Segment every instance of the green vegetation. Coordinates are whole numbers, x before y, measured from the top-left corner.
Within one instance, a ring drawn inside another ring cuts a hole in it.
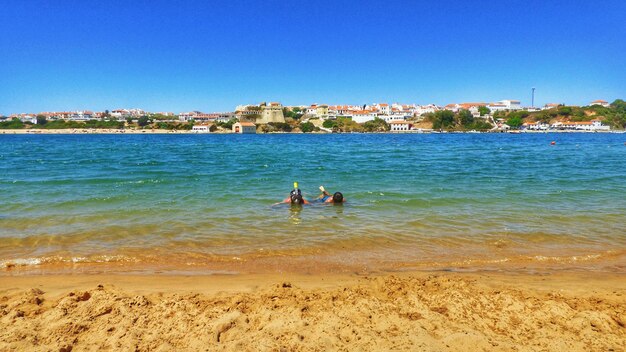
[[[507,125],[514,129],[518,129],[523,123],[523,120],[519,117],[517,116],[506,119],[506,123]]]
[[[40,128],[47,129],[72,129],[85,128],[85,124],[81,122],[73,121],[57,120],[53,120],[55,121],[48,121],[45,125],[40,127]]]
[[[358,123],[353,121],[351,118],[343,116],[339,116],[334,120],[325,120],[322,125],[324,128],[331,129],[336,132],[363,132],[367,129]],[[374,123],[367,126],[370,126],[370,128],[374,128],[380,126],[378,121]]]
[[[179,117],[175,116],[168,116],[161,114],[150,114],[150,119],[158,121],[171,120],[175,120]]]
[[[285,118],[291,118],[295,120],[299,120],[303,115],[301,112],[300,108],[296,107],[294,107],[293,110],[291,110],[287,108],[283,108],[283,114]]]
[[[234,123],[235,124],[237,121],[237,119],[233,118],[226,122],[216,122],[216,126],[229,130],[231,130]]]
[[[15,118],[9,121],[0,122],[0,129],[21,129],[25,128],[48,129],[123,129],[126,123],[123,121],[118,121],[114,119],[92,119],[87,121],[57,120],[48,120],[42,115],[37,115],[37,124],[25,123],[19,119]],[[150,127],[159,129],[176,130],[192,130],[194,123],[191,122],[184,124],[176,122],[167,122],[159,121],[153,124],[148,117],[143,117],[139,119],[137,126],[142,127]],[[133,121],[127,121],[126,121],[130,127]]]
[[[490,109],[488,107],[484,106],[479,106],[478,109],[479,114],[480,112],[480,116],[484,116],[489,114],[490,113]]]
[[[439,110],[433,114],[429,114],[428,118],[433,124],[433,129],[446,129],[453,128],[455,124],[455,115],[452,111],[446,110]]]
[[[314,124],[310,122],[306,122],[304,123],[300,123],[300,125],[299,126],[302,132],[307,133],[312,132],[316,130],[316,128]]]
[[[146,126],[152,122],[147,116],[141,116],[138,120],[137,124],[141,127],[145,127]]]
[[[465,126],[469,126],[473,124],[474,122],[474,118],[472,114],[469,110],[461,109],[457,114],[460,125]]]
[[[433,129],[460,130],[491,130],[494,126],[483,119],[476,119],[470,111],[462,109],[456,114],[448,110],[440,110],[432,114],[427,114],[426,118],[433,123]]]
[[[176,122],[167,122],[159,121],[154,124],[153,127],[157,129],[174,130],[190,130],[194,127],[194,122],[191,122],[184,124]],[[214,127],[214,131],[218,128],[213,125],[210,127]]]
[[[384,120],[379,118],[375,118],[374,120],[365,122],[363,125],[364,131],[369,132],[385,132],[390,130],[390,126]]]
[[[21,120],[17,118],[13,118],[12,120],[8,121],[0,122],[0,129],[20,129],[24,128],[24,124]]]
[[[269,131],[267,132],[274,132],[278,131],[285,132],[291,132],[293,128],[290,124],[286,123],[276,122],[270,122],[269,124],[268,122]]]
[[[47,120],[45,116],[40,114],[36,116],[37,125],[45,125],[47,122]]]
[[[505,120],[507,124],[513,128],[518,128],[525,122],[541,122],[550,124],[557,120],[574,121],[572,122],[590,121],[595,119],[599,119],[612,128],[622,129],[626,128],[626,104],[622,99],[617,99],[608,107],[597,105],[581,107],[561,105],[555,108],[551,109],[534,112],[522,111],[515,111],[509,112],[503,111],[499,111],[494,114],[494,118],[498,119],[500,118]]]
[[[336,120],[332,120],[328,119],[329,120],[325,120],[322,125],[325,128],[330,129],[334,129],[338,127]]]

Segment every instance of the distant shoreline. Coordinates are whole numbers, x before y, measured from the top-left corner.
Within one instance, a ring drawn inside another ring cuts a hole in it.
[[[151,129],[138,130],[128,129],[8,129],[4,130],[0,130],[0,134],[27,134],[32,135],[43,134],[47,135],[54,134],[238,134],[230,131],[204,132],[189,130],[173,130]],[[307,134],[408,134],[472,134],[476,133],[487,134],[499,133],[516,134],[533,133],[531,134],[560,133],[625,133],[626,131],[622,130],[600,131],[583,131],[567,130],[545,131],[466,131],[419,131],[397,131],[375,132],[337,132],[333,133],[327,132],[308,132]],[[255,133],[257,134],[306,134],[301,132],[268,132],[266,133]]]

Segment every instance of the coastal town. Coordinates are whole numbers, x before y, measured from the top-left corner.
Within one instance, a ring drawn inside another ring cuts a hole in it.
[[[158,130],[177,131],[189,133],[238,133],[243,134],[277,132],[315,132],[322,133],[345,132],[372,132],[435,133],[452,131],[461,132],[606,132],[624,130],[624,101],[619,99],[612,103],[602,100],[595,100],[584,106],[568,106],[558,103],[548,103],[541,107],[523,106],[520,101],[507,99],[489,103],[481,102],[468,102],[448,104],[444,106],[394,103],[377,103],[358,105],[338,105],[318,104],[285,106],[278,102],[243,105],[239,105],[231,112],[152,112],[141,109],[118,109],[94,112],[89,110],[29,113],[18,113],[0,117],[0,129],[26,130],[32,131],[67,129],[75,130],[88,129],[100,129],[141,132]]]

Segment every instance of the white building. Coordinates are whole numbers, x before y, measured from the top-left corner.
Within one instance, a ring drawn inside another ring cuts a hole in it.
[[[412,128],[410,122],[403,120],[395,120],[389,122],[390,127],[390,131],[393,132],[408,131]]]
[[[428,113],[433,113],[439,110],[439,106],[438,108],[435,104],[431,104],[427,105],[423,105],[416,107],[415,112],[418,115],[422,115]]]
[[[210,126],[206,125],[194,125],[191,130],[197,133],[206,133],[210,132]]]
[[[595,100],[589,104],[589,106],[598,105],[605,107],[609,107],[610,105],[607,101],[601,100]]]
[[[504,100],[497,102],[503,104],[507,107],[508,110],[520,110],[522,109],[520,101],[516,100]]]
[[[390,115],[378,115],[377,117],[383,120],[387,123],[391,123],[393,121],[402,121],[406,120],[412,116],[409,115],[397,114],[394,114]]]
[[[611,126],[602,125],[602,122],[599,120],[593,120],[592,121],[572,122],[568,121],[562,122],[558,122],[554,123],[551,127],[558,130],[567,130],[590,131],[609,131]]]
[[[375,107],[379,110],[381,114],[385,115],[389,115],[391,113],[391,109],[388,103],[382,103],[380,104],[376,104]]]
[[[352,112],[348,115],[344,115],[350,117],[351,117],[354,122],[361,123],[374,120],[377,116],[376,112],[366,110],[362,110],[360,111],[356,111]]]
[[[509,110],[510,111],[517,110],[521,110],[522,109],[520,101],[516,100],[504,100],[488,104],[487,106],[492,112],[499,111]]]
[[[33,124],[36,124],[37,122],[36,116],[34,115],[25,114],[25,115],[20,116],[19,119],[23,122],[29,122]]]
[[[255,134],[256,132],[256,126],[254,123],[250,122],[238,122],[234,124],[233,123],[232,130],[234,133],[245,134]]]
[[[533,122],[525,123],[522,125],[522,129],[528,130],[539,131],[544,131],[549,129],[550,125],[547,123],[539,121],[540,122]]]

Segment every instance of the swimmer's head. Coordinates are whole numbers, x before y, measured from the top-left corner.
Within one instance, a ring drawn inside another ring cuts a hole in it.
[[[339,203],[343,202],[343,194],[340,192],[335,192],[333,195],[333,202],[335,203]]]
[[[290,197],[295,196],[293,195],[300,196],[302,195],[300,189],[293,189],[290,193]]]
[[[301,194],[297,192],[292,192],[292,193],[290,196],[290,200],[291,204],[303,204],[304,202],[303,198]]]

